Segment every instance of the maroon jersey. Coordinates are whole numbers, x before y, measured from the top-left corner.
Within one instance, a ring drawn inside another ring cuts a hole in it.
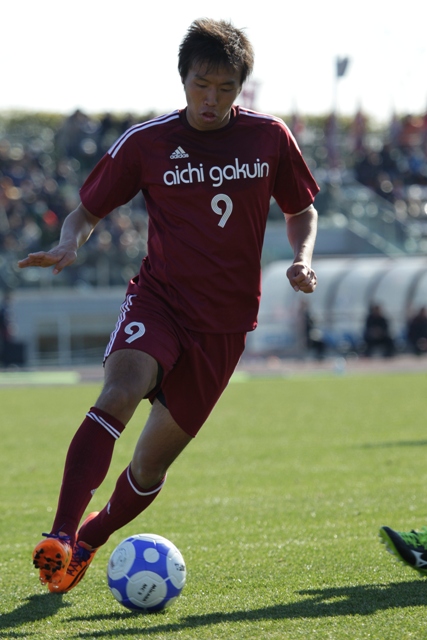
[[[95,216],[102,218],[115,208],[126,203],[142,190],[149,215],[148,254],[142,263],[137,286],[149,289],[168,303],[183,326],[201,332],[230,333],[255,329],[260,297],[260,259],[271,196],[275,198],[284,213],[296,214],[310,207],[319,189],[305,162],[291,133],[281,119],[233,106],[230,122],[225,127],[210,131],[199,131],[188,125],[184,109],[132,127],[120,137],[94,169],[81,189],[82,204]]]

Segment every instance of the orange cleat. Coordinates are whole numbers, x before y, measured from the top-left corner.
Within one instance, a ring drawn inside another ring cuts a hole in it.
[[[73,547],[72,556],[65,573],[63,573],[62,578],[59,582],[49,582],[48,587],[50,592],[57,593],[64,593],[69,591],[75,587],[81,580],[84,576],[99,547],[94,549],[83,541],[79,539],[79,531],[76,542]],[[97,512],[91,512],[83,522],[82,527],[99,514]]]
[[[40,581],[43,585],[48,584],[53,586],[59,584],[65,575],[72,556],[70,536],[58,534],[50,534],[42,533],[47,538],[37,544],[33,552],[33,563],[35,568],[39,570],[39,577]]]

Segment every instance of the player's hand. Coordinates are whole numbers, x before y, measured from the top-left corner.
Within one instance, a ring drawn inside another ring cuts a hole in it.
[[[46,268],[54,265],[53,274],[55,275],[61,272],[63,268],[72,264],[76,260],[77,252],[75,249],[65,245],[60,245],[47,252],[40,251],[42,252],[31,253],[24,259],[19,261],[18,264],[19,268],[36,267]]]
[[[296,291],[301,291],[305,293],[312,293],[315,289],[317,285],[317,278],[315,272],[308,266],[306,264],[297,262],[292,264],[287,271],[287,276],[292,287]]]

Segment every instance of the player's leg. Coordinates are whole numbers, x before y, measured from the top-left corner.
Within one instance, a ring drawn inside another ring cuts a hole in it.
[[[93,547],[97,547],[105,543],[111,533],[124,526],[149,506],[162,487],[167,469],[197,433],[206,420],[229,381],[244,348],[245,335],[206,335],[192,333],[189,337],[190,345],[181,355],[175,366],[166,376],[156,397],[147,423],[137,443],[131,464],[121,475],[108,505],[93,520],[79,530],[79,539]]]
[[[164,475],[169,466],[201,428],[226,386],[243,351],[245,340],[245,334],[227,335],[205,335],[188,332],[189,345],[166,376],[158,393],[146,426],[137,444],[131,464],[121,475],[109,503],[99,514],[91,514],[80,528],[68,571],[56,590],[60,592],[70,590],[81,580],[99,545],[103,544],[112,533],[132,520],[149,506],[164,484]],[[51,591],[56,589],[50,585]]]
[[[94,493],[104,479],[109,467],[115,443],[142,399],[156,384],[158,372],[158,363],[149,355],[140,351],[128,350],[120,350],[111,354],[105,364],[105,379],[102,391],[94,406],[77,432],[71,444],[67,455],[61,491],[52,531],[61,531],[73,536],[80,522],[82,516]]]
[[[106,542],[111,534],[133,520],[149,506],[158,495],[164,483],[167,469],[193,438],[184,432],[173,419],[168,411],[157,399],[153,405],[149,418],[136,446],[132,462],[123,472],[119,478],[112,496],[102,511],[88,516],[79,530],[71,561],[65,575],[59,584],[49,585],[50,591],[65,592],[75,587],[84,575],[98,548]]]
[[[150,487],[161,481],[172,463],[189,443],[193,438],[178,425],[167,408],[156,399],[153,404],[148,421],[137,442],[130,467],[132,474],[139,486],[144,487]]]
[[[76,531],[82,516],[94,493],[104,479],[109,468],[115,443],[124,429],[142,398],[156,385],[158,373],[158,365],[152,356],[140,351],[127,350],[113,352],[106,361],[104,386],[100,396],[85,418],[72,440],[67,454],[62,484],[55,518],[50,533],[34,548],[33,559],[35,567],[39,569],[41,582],[59,583],[64,576],[74,544]]]
[[[112,415],[126,425],[133,415],[140,402],[158,384],[159,368],[158,363],[152,356],[145,352],[129,349],[124,349],[111,353],[105,363],[105,373],[103,389],[95,404],[97,408]]]
[[[116,487],[106,507],[88,525],[79,529],[79,538],[92,547],[98,547],[105,543],[112,533],[134,519],[138,515],[148,507],[157,496],[163,486],[168,468],[193,438],[179,427],[166,407],[156,400],[153,404],[148,420],[137,443],[131,463],[123,472],[117,482]]]

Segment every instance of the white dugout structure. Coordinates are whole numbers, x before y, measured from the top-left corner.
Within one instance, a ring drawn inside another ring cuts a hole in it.
[[[294,292],[287,280],[286,273],[289,261],[280,261],[269,264],[263,271],[263,286],[258,329],[247,336],[247,355],[265,355],[300,356],[303,350],[300,317],[302,303],[307,305],[328,346],[339,353],[347,353],[356,350],[362,339],[364,324],[369,305],[375,302],[380,304],[390,323],[391,332],[398,345],[404,346],[407,318],[422,306],[427,306],[427,257],[351,257],[315,259],[313,265],[318,277],[318,285],[314,293],[309,295]]]

